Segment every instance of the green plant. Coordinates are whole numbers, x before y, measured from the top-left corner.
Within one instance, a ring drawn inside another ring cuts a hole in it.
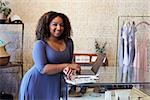
[[[105,54],[106,53],[105,48],[105,47],[107,43],[106,41],[101,47],[100,45],[97,41],[96,39],[95,41],[95,48],[97,53],[101,53]]]
[[[9,2],[8,1],[0,0],[0,13],[2,13],[7,17],[11,12],[11,10],[8,5],[9,5]]]

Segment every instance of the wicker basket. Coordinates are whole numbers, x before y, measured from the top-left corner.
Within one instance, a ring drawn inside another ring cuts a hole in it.
[[[4,46],[0,46],[0,66],[7,65],[9,61],[10,57],[10,55],[6,52],[5,45]]]

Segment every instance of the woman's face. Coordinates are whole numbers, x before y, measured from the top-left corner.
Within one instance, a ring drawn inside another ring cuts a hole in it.
[[[51,37],[57,38],[60,37],[64,30],[64,28],[63,19],[60,17],[58,16],[54,18],[51,22],[49,27],[51,35]]]

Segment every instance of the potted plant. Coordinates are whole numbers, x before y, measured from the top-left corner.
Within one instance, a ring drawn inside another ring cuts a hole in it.
[[[8,1],[0,0],[0,23],[5,23],[5,21],[6,21],[8,16],[9,16],[11,12],[11,8],[7,5],[9,5],[9,2]]]
[[[97,41],[96,39],[95,41],[95,48],[97,53],[99,53],[106,54],[105,47],[107,43],[106,41],[101,47],[100,45]]]
[[[96,53],[100,54],[98,53],[100,53],[106,56],[105,60],[103,62],[103,66],[108,66],[108,60],[106,54],[106,50],[105,49],[107,42],[105,42],[102,46],[97,42],[99,41],[95,40],[95,45]]]

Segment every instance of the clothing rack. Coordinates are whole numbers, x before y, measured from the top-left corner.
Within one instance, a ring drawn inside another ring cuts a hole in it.
[[[150,25],[150,24],[149,20],[145,20],[148,19],[150,19],[150,16],[118,16],[118,28],[117,41],[117,46],[119,46],[119,38],[120,36],[119,37],[120,29],[120,25],[122,25],[122,21],[124,24],[124,19],[127,21],[133,21],[132,25],[133,24],[135,24],[135,27],[137,27],[141,25],[145,25],[149,27]],[[116,59],[116,64],[118,67],[118,54],[117,55],[116,53],[116,57],[117,61]],[[116,82],[117,80],[118,82],[117,78],[120,78],[118,76],[118,72],[116,74]],[[117,53],[118,53],[118,49],[119,47],[117,49]],[[137,20],[137,24],[136,22]],[[118,68],[116,69],[118,70]]]

